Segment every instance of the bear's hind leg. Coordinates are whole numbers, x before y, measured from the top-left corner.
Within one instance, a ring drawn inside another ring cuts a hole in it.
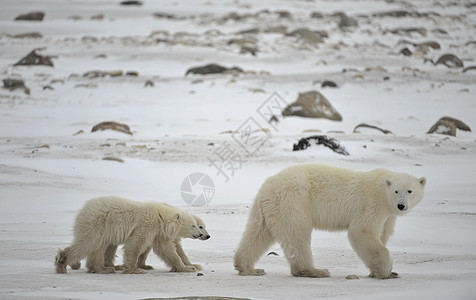
[[[95,273],[106,274],[115,273],[115,270],[113,266],[105,266],[105,259],[107,246],[102,245],[102,246],[97,249],[96,249],[89,254],[87,258],[86,266],[88,270],[89,273]]]
[[[115,261],[115,257],[118,246],[119,245],[109,245],[105,251],[104,264],[105,267],[110,267],[115,268],[114,261]]]
[[[137,264],[137,267],[144,270],[153,270],[153,267],[149,265],[146,265],[146,260],[152,248],[153,247],[149,247],[139,256]]]
[[[254,269],[255,264],[266,251],[275,241],[266,227],[262,215],[257,218],[253,215],[255,208],[253,207],[244,233],[234,256],[234,266],[237,271],[239,271],[239,275],[246,276],[250,275],[259,276],[266,274],[264,269]],[[257,224],[256,219],[260,220],[262,224]]]

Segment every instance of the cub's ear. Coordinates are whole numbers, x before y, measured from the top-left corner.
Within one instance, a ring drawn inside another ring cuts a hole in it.
[[[426,178],[424,177],[420,177],[418,180],[421,185],[424,186],[426,185]]]
[[[387,187],[390,187],[392,184],[391,180],[388,178],[387,177],[384,181]]]
[[[181,218],[181,217],[180,213],[177,213],[176,216],[176,220],[180,220]]]

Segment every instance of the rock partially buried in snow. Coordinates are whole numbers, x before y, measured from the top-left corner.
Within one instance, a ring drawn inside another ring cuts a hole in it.
[[[91,132],[101,131],[108,130],[112,130],[132,135],[132,133],[129,126],[125,124],[109,121],[105,122],[103,122],[96,125],[92,128]]]
[[[30,53],[15,64],[14,65],[14,66],[25,65],[42,65],[49,66],[53,67],[54,66],[52,61],[50,57],[46,56],[42,56],[36,53],[37,50],[42,50],[40,49],[35,49],[30,52]]]
[[[463,122],[457,119],[450,117],[442,117],[428,130],[427,134],[435,133],[440,134],[448,135],[452,136],[456,136],[456,129],[459,129],[465,131],[471,131],[470,127]]]
[[[327,34],[319,31],[313,31],[306,28],[301,28],[296,30],[295,30],[287,34],[289,36],[297,36],[306,41],[313,44],[322,43],[324,42],[324,37],[327,37]]]
[[[337,121],[341,121],[342,117],[337,111],[331,104],[327,98],[317,91],[311,91],[299,94],[298,99],[293,103],[287,106],[282,112],[282,116],[297,116],[311,118],[324,118]]]
[[[27,87],[22,79],[16,79],[6,78],[8,79],[3,79],[4,88],[9,90],[12,91],[16,89],[23,89],[25,93],[26,94],[30,94],[30,89]]]
[[[231,73],[242,73],[243,71],[241,68],[237,67],[228,68],[217,64],[209,64],[204,66],[194,67],[188,69],[185,75],[192,74],[196,74],[205,75],[212,74]]]
[[[360,279],[359,276],[355,275],[349,275],[344,278],[347,280],[351,280]]]
[[[41,12],[42,11],[38,11],[36,12],[32,12],[25,14],[20,15],[15,18],[15,21],[20,21],[18,20],[25,21],[42,21],[44,17],[45,13]]]

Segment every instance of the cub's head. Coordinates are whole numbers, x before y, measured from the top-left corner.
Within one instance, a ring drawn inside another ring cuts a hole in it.
[[[198,238],[201,240],[206,240],[210,238],[210,236],[206,229],[206,226],[202,219],[201,219],[197,216],[196,215],[192,215],[192,216],[196,221],[199,228],[203,235],[200,237]]]
[[[177,237],[184,238],[190,238],[195,239],[203,237],[203,233],[200,229],[194,217],[188,213],[184,212],[180,212],[182,213],[177,213],[177,221],[178,221],[180,225],[180,229]]]
[[[408,174],[396,174],[396,175],[384,179],[385,188],[386,188],[387,199],[391,212],[395,214],[403,214],[410,211],[415,206],[422,201],[424,193],[424,187],[426,183],[426,177],[417,178]]]

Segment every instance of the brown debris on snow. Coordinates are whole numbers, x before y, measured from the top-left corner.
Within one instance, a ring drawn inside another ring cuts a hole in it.
[[[101,131],[108,130],[113,130],[131,135],[133,134],[131,131],[129,126],[125,124],[115,122],[111,121],[106,121],[108,122],[103,122],[96,125],[92,128],[91,132]]]
[[[364,123],[360,123],[362,124],[359,124],[354,128],[353,133],[357,133],[358,132],[357,129],[362,127],[367,128],[375,129],[380,131],[385,134],[394,134],[391,131],[377,127],[378,126],[371,125]]]
[[[45,15],[46,14],[40,11],[35,11],[37,12],[31,12],[26,14],[22,14],[18,16],[13,20],[17,21],[42,21]]]

